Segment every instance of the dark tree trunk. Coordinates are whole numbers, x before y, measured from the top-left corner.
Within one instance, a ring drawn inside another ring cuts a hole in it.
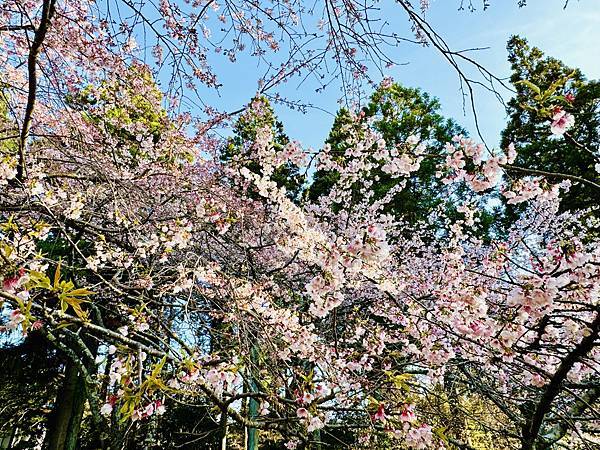
[[[48,433],[46,437],[46,442],[48,450],[75,450],[77,447],[77,443],[86,399],[84,383],[76,366],[72,363],[68,363],[65,372],[65,377],[62,388],[58,392],[52,416],[49,425]]]

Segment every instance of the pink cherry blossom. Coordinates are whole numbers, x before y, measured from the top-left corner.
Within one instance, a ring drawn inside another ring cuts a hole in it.
[[[553,135],[561,136],[573,126],[575,122],[574,116],[568,113],[561,108],[557,108],[552,116],[551,131]]]
[[[373,419],[377,421],[385,422],[387,419],[387,417],[385,413],[385,408],[383,403],[379,404],[376,413],[373,415]]]
[[[296,412],[297,417],[302,418],[307,418],[309,417],[309,413],[307,409],[302,407],[303,408],[298,408]]]
[[[113,410],[113,405],[109,403],[105,403],[100,409],[100,414],[102,414],[104,416],[110,416]]]

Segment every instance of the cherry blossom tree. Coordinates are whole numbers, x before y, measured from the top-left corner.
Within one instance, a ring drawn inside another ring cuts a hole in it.
[[[341,77],[346,88],[368,74],[366,62],[388,64],[383,47],[398,36],[369,32],[377,8],[357,2],[325,2],[321,12],[302,2],[197,2],[191,3],[110,1],[106,3],[7,0],[0,14],[3,111],[0,168],[0,298],[6,314],[2,332],[40,336],[60,354],[81,383],[86,405],[90,448],[166,447],[161,429],[181,406],[204,413],[214,425],[222,449],[243,444],[244,431],[257,430],[281,448],[308,448],[327,443],[365,448],[470,448],[468,437],[446,428],[440,406],[450,402],[459,414],[472,414],[466,403],[478,401],[501,418],[481,424],[485,433],[524,450],[548,448],[556,444],[578,449],[592,445],[597,434],[600,312],[600,244],[576,211],[559,213],[560,196],[574,182],[598,183],[569,176],[547,182],[539,170],[515,166],[515,147],[492,151],[463,136],[455,136],[435,158],[436,175],[450,192],[467,187],[477,196],[496,189],[510,202],[529,205],[505,239],[484,244],[472,230],[485,205],[466,201],[457,206],[460,219],[440,217],[445,233],[404,232],[406,224],[385,212],[394,196],[375,197],[370,181],[380,169],[397,183],[395,193],[426,157],[415,136],[393,143],[354,116],[345,158],[337,158],[326,145],[317,155],[296,143],[280,148],[267,139],[269,129],[256,131],[253,166],[219,159],[224,143],[212,129],[232,116],[214,106],[188,111],[185,106],[204,86],[217,88],[220,82],[207,59],[208,50],[222,52],[232,61],[247,48],[258,60],[273,61],[259,84],[260,95],[299,72]],[[320,170],[335,170],[340,175],[326,195],[299,205],[273,177],[288,163],[305,168],[312,160]],[[83,410],[73,425],[45,436],[48,448],[76,448]],[[399,1],[417,29],[427,33],[410,2]],[[319,19],[317,37],[301,31],[307,18]],[[167,67],[173,72],[164,91],[158,81]],[[152,64],[140,57],[146,47],[152,47]],[[524,177],[515,181],[506,171],[520,170]],[[364,198],[351,201],[358,183]],[[457,386],[464,394],[448,397]]]

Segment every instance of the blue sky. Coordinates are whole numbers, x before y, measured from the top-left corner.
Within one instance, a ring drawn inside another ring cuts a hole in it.
[[[493,73],[506,78],[510,73],[506,57],[506,42],[513,33],[527,37],[530,43],[571,66],[581,68],[590,80],[600,78],[600,0],[571,0],[567,9],[563,10],[564,0],[529,0],[526,8],[518,8],[515,0],[491,0],[491,6],[484,12],[481,7],[476,12],[458,11],[459,0],[431,0],[431,6],[426,18],[454,50],[477,47],[490,47],[474,54],[475,58]],[[408,86],[419,87],[440,99],[444,115],[454,118],[468,130],[471,135],[475,135],[474,123],[469,110],[464,116],[457,75],[434,49],[408,44],[395,48],[392,54],[397,62],[407,63],[390,69],[388,75]],[[276,105],[276,111],[290,137],[297,139],[307,146],[319,147],[329,132],[340,95],[339,87],[333,86],[323,93],[316,94],[310,82],[299,87],[293,80],[280,91],[290,98],[305,100],[325,110],[312,109],[307,115]],[[233,110],[245,103],[255,92],[258,73],[254,63],[241,57],[238,63],[218,62],[216,69],[224,86],[216,103],[222,108]],[[478,90],[475,97],[482,133],[489,146],[498,146],[499,134],[505,123],[505,113],[502,106],[494,96],[482,90]],[[402,11],[392,2],[382,1],[383,13],[390,22],[390,26],[400,35],[411,37],[410,27]],[[503,92],[505,99],[510,99],[510,92]]]

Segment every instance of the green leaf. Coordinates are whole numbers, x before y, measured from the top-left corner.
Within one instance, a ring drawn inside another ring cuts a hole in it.
[[[433,430],[433,431],[442,441],[447,442],[448,442],[448,437],[445,435],[446,427],[439,427],[434,429]]]
[[[59,284],[61,272],[61,261],[59,260],[58,264],[55,271],[54,278],[54,289],[56,289],[56,291],[59,287]]]
[[[52,287],[50,283],[50,280],[47,275],[41,272],[35,271],[31,270],[33,271],[29,271],[29,279],[28,286],[30,289],[34,288],[45,289],[50,290]]]
[[[537,95],[541,94],[541,90],[538,86],[531,82],[527,80],[521,80],[513,84],[519,85],[517,84],[519,84],[523,85],[527,87],[531,90],[535,92]]]
[[[77,289],[72,290],[67,294],[72,297],[77,297],[93,295],[95,293],[85,288],[79,288]]]

